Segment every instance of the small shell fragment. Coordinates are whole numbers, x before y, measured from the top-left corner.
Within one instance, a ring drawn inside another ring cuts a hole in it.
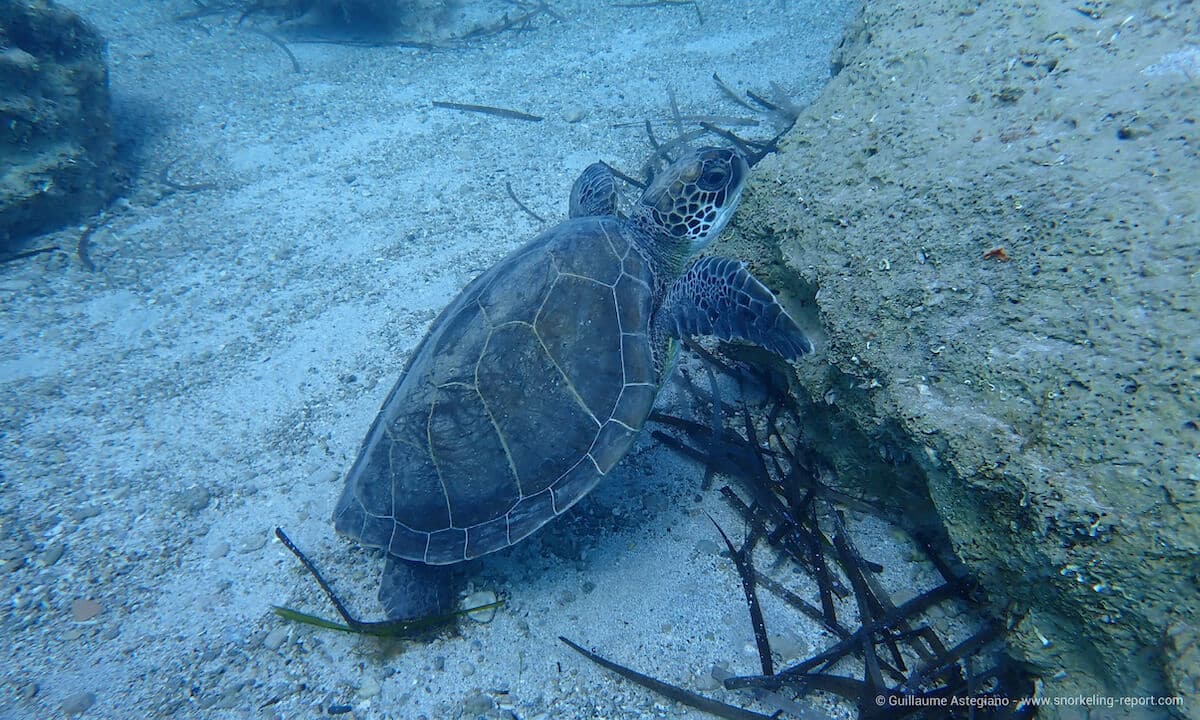
[[[497,602],[497,596],[493,591],[484,591],[474,592],[465,597],[462,602],[461,607],[465,610],[484,606],[493,605]],[[488,607],[488,608],[476,611],[468,612],[467,615],[470,619],[480,623],[488,623],[494,618],[496,611],[496,607]]]

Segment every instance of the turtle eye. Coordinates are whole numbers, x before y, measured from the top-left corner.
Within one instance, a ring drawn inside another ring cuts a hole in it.
[[[706,169],[697,182],[700,189],[707,192],[715,191],[725,186],[729,175],[726,169],[722,167],[711,167]]]

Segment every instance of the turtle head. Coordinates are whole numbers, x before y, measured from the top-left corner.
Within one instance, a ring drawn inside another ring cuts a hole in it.
[[[671,247],[658,249],[686,257],[699,252],[719,233],[733,215],[749,172],[748,164],[739,152],[730,148],[704,147],[675,162],[660,174],[644,192],[631,219],[644,232],[654,237],[655,241]]]

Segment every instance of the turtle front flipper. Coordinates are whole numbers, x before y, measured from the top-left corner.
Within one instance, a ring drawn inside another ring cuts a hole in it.
[[[756,344],[791,361],[814,351],[813,344],[781,305],[768,288],[750,274],[742,262],[722,257],[704,257],[693,262],[670,287],[659,313],[659,320],[669,334],[681,338],[700,335],[714,336],[723,340],[739,339]]]
[[[587,167],[573,185],[570,197],[569,214],[570,218],[609,216],[617,216],[617,193],[615,179],[609,167],[603,163],[597,162]]]

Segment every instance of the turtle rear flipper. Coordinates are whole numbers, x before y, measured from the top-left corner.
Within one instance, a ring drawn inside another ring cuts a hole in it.
[[[669,334],[681,338],[700,335],[714,336],[723,340],[737,339],[751,342],[790,360],[815,351],[812,343],[765,285],[751,275],[742,262],[726,258],[709,256],[693,262],[670,287],[659,314],[660,320]]]
[[[387,555],[381,582],[378,598],[389,620],[410,620],[448,614],[453,608],[454,589],[452,568],[444,566],[428,565]]]
[[[598,162],[588,166],[574,183],[570,194],[569,211],[569,218],[608,216],[617,216],[617,193],[615,179],[609,167],[603,163]]]

